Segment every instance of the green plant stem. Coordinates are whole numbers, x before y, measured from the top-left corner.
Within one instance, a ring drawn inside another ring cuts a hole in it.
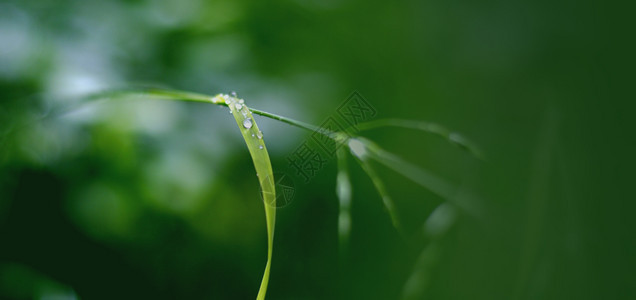
[[[310,131],[320,132],[322,135],[324,130],[314,125],[300,121],[285,117],[254,108],[250,108],[250,111],[255,114],[269,118],[275,120],[300,128]],[[331,132],[328,133],[331,134]]]

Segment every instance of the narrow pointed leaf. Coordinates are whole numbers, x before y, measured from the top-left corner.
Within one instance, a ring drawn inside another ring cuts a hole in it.
[[[475,145],[463,136],[444,127],[438,124],[429,122],[421,121],[397,119],[381,119],[358,124],[356,127],[357,130],[362,131],[385,127],[398,127],[423,131],[436,135],[461,148],[467,151],[479,159],[483,159],[483,154]]]
[[[460,190],[458,187],[439,177],[415,165],[404,160],[396,155],[385,150],[369,140],[362,138],[355,138],[360,144],[357,148],[363,148],[365,157],[372,159],[389,168],[418,184],[444,199],[456,205],[476,217],[481,214],[480,210],[474,203],[478,200],[475,196]]]
[[[338,169],[336,185],[336,192],[339,202],[338,230],[340,254],[344,257],[346,254],[348,247],[349,238],[351,229],[351,218],[350,211],[352,195],[352,189],[347,166],[346,147],[340,147],[337,151],[337,163]]]
[[[268,242],[267,261],[260,288],[257,297],[258,300],[265,299],[270,273],[273,248],[273,242],[275,225],[276,207],[275,182],[269,157],[262,134],[257,125],[248,107],[244,105],[243,100],[226,95],[220,95],[215,98],[217,102],[223,102],[227,104],[236,120],[238,126],[245,141],[253,161],[257,176],[261,187],[265,210],[267,229],[267,238]]]
[[[357,138],[353,138],[348,141],[348,145],[351,152],[358,160],[360,165],[370,178],[376,189],[382,199],[383,203],[391,218],[394,227],[402,234],[404,233],[394,202],[388,193],[383,182],[373,167],[368,160],[369,156],[368,145],[370,141],[359,137]]]

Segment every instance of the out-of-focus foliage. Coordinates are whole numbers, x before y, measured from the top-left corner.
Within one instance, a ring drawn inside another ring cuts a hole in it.
[[[401,236],[394,228],[370,179],[357,165],[350,163],[351,202],[347,252],[339,255],[338,202],[336,195],[336,157],[329,157],[327,164],[307,182],[290,168],[288,158],[312,135],[272,120],[257,119],[266,136],[274,171],[285,172],[295,179],[295,201],[277,210],[278,219],[268,298],[275,299],[631,299],[636,296],[632,193],[634,140],[632,76],[629,9],[596,2],[512,1],[335,1],[299,0],[251,1],[98,1],[4,0],[0,2],[0,298],[23,299],[59,297],[89,299],[253,299],[257,293],[266,257],[265,221],[253,164],[227,109],[199,103],[176,103],[135,99],[101,101],[79,106],[74,102],[84,93],[139,84],[160,85],[209,94],[236,91],[252,106],[319,125],[356,89],[378,112],[377,118],[398,118],[436,122],[466,135],[480,147],[486,160],[478,160],[434,136],[407,129],[383,128],[363,133],[376,144],[461,187],[455,193],[479,195],[469,204],[480,212],[472,215],[448,205],[439,197],[383,165],[373,165],[393,200],[405,232]]]

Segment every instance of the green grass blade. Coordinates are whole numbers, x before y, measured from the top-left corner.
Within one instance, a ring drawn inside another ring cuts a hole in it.
[[[237,124],[246,143],[254,164],[255,170],[260,182],[264,204],[266,217],[268,246],[266,266],[257,298],[259,300],[265,299],[270,273],[273,248],[273,242],[275,226],[276,207],[275,182],[269,156],[263,138],[262,133],[259,129],[248,107],[244,105],[243,100],[226,95],[218,95],[216,101],[218,102],[222,101],[227,104],[235,118]]]
[[[141,88],[139,89],[128,89],[110,90],[89,95],[83,99],[86,100],[92,100],[105,99],[118,98],[137,97],[150,98],[172,100],[176,100],[211,103],[224,105],[224,99],[218,95],[214,96],[177,90],[173,90],[153,88]]]
[[[93,100],[113,98],[138,97],[161,99],[210,103],[228,106],[221,94],[214,96],[177,90],[150,88],[142,88],[140,89],[131,89],[111,90],[89,95],[83,100]],[[259,115],[288,124],[297,127],[324,135],[335,140],[336,133],[314,125],[282,116],[254,108],[249,108],[251,113]]]
[[[344,257],[348,251],[348,245],[351,228],[351,219],[350,210],[352,195],[352,189],[347,164],[347,153],[345,147],[340,147],[337,151],[337,165],[338,169],[336,185],[336,192],[339,202],[338,230],[340,254]]]
[[[209,103],[228,106],[233,114],[251,155],[262,192],[265,209],[268,246],[267,261],[257,299],[265,299],[269,279],[272,259],[276,209],[275,181],[272,170],[269,156],[260,131],[251,113],[260,115],[307,130],[313,131],[330,138],[339,143],[347,143],[351,152],[357,159],[363,169],[367,173],[376,189],[378,191],[396,229],[403,233],[399,218],[393,200],[389,195],[384,184],[371,164],[370,159],[377,161],[419,184],[445,199],[465,209],[466,207],[454,201],[457,189],[443,180],[421,169],[382,149],[370,141],[361,137],[350,138],[345,134],[334,132],[306,123],[260,110],[246,107],[242,99],[223,94],[214,96],[177,90],[151,88],[114,90],[89,95],[74,105],[81,105],[88,101],[121,98],[149,98]],[[480,157],[479,151],[461,136],[433,123],[393,119],[383,119],[359,124],[357,129],[361,131],[390,126],[415,129],[438,135]],[[339,224],[339,237],[343,246],[347,244],[350,231],[350,218],[351,186],[346,163],[346,150],[338,151],[338,167],[337,190],[340,205]],[[60,115],[75,108],[55,110]]]
[[[454,190],[453,186],[442,179],[427,171],[422,169],[411,163],[405,161],[396,155],[385,150],[368,140],[364,139],[364,142],[367,148],[369,157],[402,175],[407,178],[424,187],[441,197],[447,199],[452,198]]]
[[[403,300],[419,299],[423,299],[426,291],[430,286],[433,277],[434,267],[438,264],[440,256],[443,250],[441,240],[457,222],[457,213],[455,207],[448,202],[444,202],[435,208],[422,226],[422,235],[430,239],[430,243],[423,249],[414,265],[411,273],[403,287]]]
[[[87,98],[88,100],[97,99],[128,97],[138,97],[200,102],[210,103],[228,106],[233,114],[251,155],[262,192],[265,210],[267,230],[268,249],[267,254],[267,261],[257,298],[259,300],[265,299],[270,274],[273,249],[273,242],[275,226],[276,206],[275,181],[268,152],[262,134],[253,118],[251,109],[247,107],[242,99],[222,94],[214,96],[175,90],[155,89],[140,89],[136,90],[118,90],[95,94]],[[274,115],[263,111],[257,111],[261,114],[297,126],[306,124],[301,122]]]
[[[65,101],[65,104],[53,104],[44,111],[39,113],[24,120],[13,121],[7,126],[5,132],[0,133],[0,138],[5,138],[10,134],[47,119],[61,117],[78,109],[92,102],[115,99],[131,99],[135,98],[140,99],[158,99],[210,103],[220,105],[226,105],[223,98],[217,96],[213,96],[202,94],[183,91],[153,88],[131,88],[127,89],[114,89],[93,93],[75,99],[70,104]]]
[[[329,136],[333,132],[329,132],[317,126],[300,121],[289,118],[271,113],[260,110],[254,108],[250,108],[250,111],[255,114],[263,116],[297,127],[310,131],[317,132],[321,134]]]
[[[380,119],[358,124],[356,128],[360,131],[368,130],[385,127],[398,127],[423,131],[436,135],[461,148],[467,151],[479,159],[483,159],[483,154],[475,145],[463,136],[444,127],[438,124],[429,122],[398,119]]]
[[[459,188],[443,179],[411,163],[405,161],[401,158],[381,148],[376,144],[364,138],[356,138],[357,143],[355,145],[359,152],[364,151],[364,156],[374,160],[391,169],[425,188],[474,216],[479,216],[481,213],[475,205],[476,198],[472,195],[461,191]],[[351,149],[351,141],[349,144]],[[353,148],[351,152],[355,152]]]
[[[443,249],[440,241],[434,240],[427,245],[419,255],[417,259],[413,270],[403,287],[402,294],[402,300],[409,300],[424,299],[425,292],[429,288],[431,283],[434,279],[432,275],[437,264],[441,256]]]
[[[352,138],[348,140],[348,145],[351,152],[357,159],[363,169],[370,178],[380,196],[381,196],[383,203],[387,210],[394,226],[399,232],[403,234],[403,229],[393,201],[389,195],[384,184],[378,175],[368,159],[369,158],[367,148],[368,148],[367,143],[371,142],[362,138]]]

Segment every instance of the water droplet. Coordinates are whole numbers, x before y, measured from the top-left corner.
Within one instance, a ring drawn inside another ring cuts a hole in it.
[[[262,139],[263,135],[261,131],[258,131],[257,135],[258,139]]]
[[[253,124],[252,123],[251,119],[245,119],[243,122],[243,124],[244,128],[249,129],[251,128]]]
[[[263,145],[259,145],[259,149],[262,149],[260,150],[264,149],[264,146]]]
[[[253,137],[255,137],[255,134],[253,133],[250,135]]]
[[[231,96],[236,98],[237,97],[237,93],[234,91],[233,91],[229,94],[231,94]]]
[[[244,100],[242,99],[240,99],[239,102],[240,104],[244,104]]]
[[[236,110],[241,110],[243,106],[241,104],[237,103],[235,105]]]

